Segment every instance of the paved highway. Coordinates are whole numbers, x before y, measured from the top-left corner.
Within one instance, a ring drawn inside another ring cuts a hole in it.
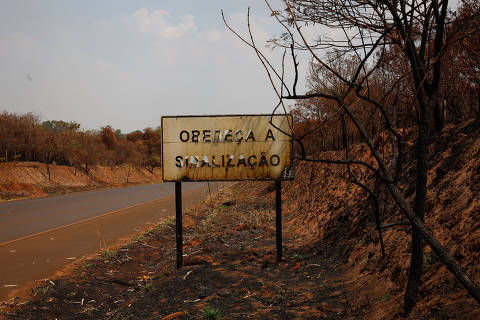
[[[66,225],[121,209],[133,206],[166,196],[174,193],[174,183],[169,183],[146,185],[96,191],[75,193],[58,196],[0,203],[0,244],[6,242]],[[181,189],[186,190],[203,186],[206,183],[184,183]]]
[[[0,301],[6,300],[13,290],[20,289],[30,282],[50,277],[65,266],[86,255],[93,254],[115,244],[128,241],[132,235],[155,225],[163,218],[175,215],[174,200],[174,183],[160,184],[87,192],[44,198],[0,203],[0,285]],[[184,207],[204,199],[209,193],[207,183],[182,183]],[[217,191],[220,184],[210,184],[212,192]]]

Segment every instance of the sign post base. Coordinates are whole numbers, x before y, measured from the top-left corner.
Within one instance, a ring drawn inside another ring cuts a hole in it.
[[[275,182],[276,196],[276,246],[277,262],[282,262],[282,211],[281,188],[281,180],[276,180]]]
[[[183,267],[183,237],[182,214],[182,189],[181,182],[175,182],[175,192],[176,214],[176,263],[177,269]]]

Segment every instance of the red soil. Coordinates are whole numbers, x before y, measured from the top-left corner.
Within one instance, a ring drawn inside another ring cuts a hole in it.
[[[113,167],[104,167],[98,166],[91,169],[88,174],[83,170],[65,166],[55,165],[49,165],[48,169],[46,165],[42,163],[30,162],[17,162],[13,163],[0,163],[0,200],[8,200],[24,198],[39,197],[50,195],[103,188],[120,187],[132,184],[157,183],[161,181],[161,171],[159,167],[154,170],[153,174],[143,168]],[[48,170],[50,171],[50,180],[48,174]]]

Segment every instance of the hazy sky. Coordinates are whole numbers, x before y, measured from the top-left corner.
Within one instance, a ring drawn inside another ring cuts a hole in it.
[[[281,33],[261,0],[134,0],[0,0],[0,110],[18,113],[32,112],[41,116],[42,120],[74,120],[80,122],[83,128],[96,129],[109,124],[126,132],[160,125],[160,115],[196,114],[270,113],[276,101],[265,74],[254,53],[233,36],[225,27],[221,19],[220,9],[224,9],[228,20],[246,35],[246,8],[251,6],[253,14],[253,25],[258,41],[263,41]],[[268,55],[278,58],[278,54],[267,49]],[[280,1],[276,0],[272,3],[283,8]]]

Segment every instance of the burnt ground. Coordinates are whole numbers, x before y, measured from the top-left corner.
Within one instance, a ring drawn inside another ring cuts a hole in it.
[[[84,260],[55,278],[47,280],[0,305],[0,318],[11,319],[197,319],[214,318],[218,311],[222,319],[343,319],[347,317],[363,316],[367,305],[354,307],[349,303],[350,299],[342,281],[335,280],[342,272],[342,265],[328,254],[329,249],[316,246],[306,247],[301,238],[297,238],[295,230],[284,229],[284,262],[276,264],[274,190],[270,183],[246,183],[234,184],[205,200],[203,204],[186,209],[184,213],[184,268],[177,270],[175,266],[175,223],[173,218],[162,222],[157,227],[134,239],[125,246],[105,251]],[[288,213],[284,218],[286,226],[288,222]]]
[[[185,268],[175,270],[175,241],[174,220],[166,220],[142,236],[136,237],[126,246],[102,252],[27,291],[19,292],[16,298],[0,305],[0,319],[210,319],[219,319],[218,312],[225,319],[349,319],[387,320],[402,318],[403,296],[407,280],[410,255],[410,227],[405,225],[383,229],[385,256],[381,254],[379,241],[367,194],[347,181],[346,168],[329,164],[299,163],[296,167],[296,180],[284,183],[284,263],[275,264],[274,183],[236,183],[208,199],[202,204],[185,210]],[[480,197],[480,123],[472,120],[462,124],[448,126],[432,145],[427,200],[426,224],[475,282],[480,284]],[[430,249],[426,248],[423,267],[424,274],[417,305],[408,319],[480,319],[480,306],[465,290]],[[405,221],[398,209],[380,187],[376,192],[382,203],[381,221],[385,225]],[[409,201],[413,202],[414,152],[409,152],[404,162],[405,172],[399,186]],[[366,145],[361,143],[352,146],[351,156],[365,162],[373,161]],[[343,151],[330,151],[320,154],[321,158],[343,159]],[[387,135],[379,135],[378,145],[389,151]],[[357,167],[355,173],[369,181],[372,177]],[[409,148],[413,150],[414,143],[407,140]]]

